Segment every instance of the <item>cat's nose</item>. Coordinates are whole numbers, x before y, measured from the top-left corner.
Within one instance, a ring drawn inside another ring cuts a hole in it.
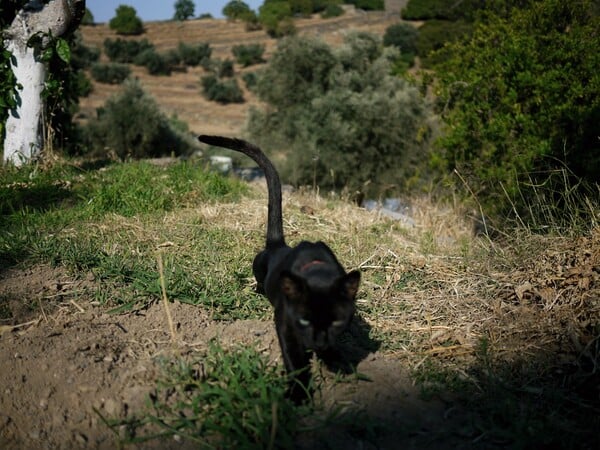
[[[315,350],[321,350],[327,348],[328,344],[327,341],[327,337],[325,332],[319,332],[315,334],[314,340],[315,346]]]

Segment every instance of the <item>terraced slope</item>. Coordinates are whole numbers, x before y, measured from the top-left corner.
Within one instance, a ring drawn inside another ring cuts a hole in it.
[[[156,99],[168,115],[175,114],[189,125],[191,131],[195,133],[222,134],[238,135],[242,131],[250,106],[259,104],[257,98],[246,90],[245,94],[246,103],[241,104],[221,105],[205,100],[201,94],[199,81],[204,72],[203,68],[191,68],[186,72],[175,72],[169,77],[148,75],[144,68],[132,66],[133,73]],[[189,44],[209,42],[213,50],[213,57],[223,59],[232,58],[231,49],[234,45],[256,43],[265,44],[267,59],[276,48],[277,40],[269,37],[264,31],[246,31],[243,22],[230,22],[223,19],[204,19],[180,22],[170,21],[145,23],[146,32],[142,35],[123,39],[146,39],[153,43],[160,52],[174,48],[182,41]],[[366,12],[350,10],[342,16],[323,20],[319,16],[295,21],[299,35],[319,36],[331,45],[341,44],[345,32],[352,30],[359,30],[382,34],[388,26],[401,20],[397,14],[387,14],[383,12]],[[87,98],[81,100],[81,117],[93,117],[96,109],[104,103],[109,96],[119,90],[118,86],[95,83],[93,93]],[[81,28],[85,45],[103,48],[104,39],[114,39],[118,37],[105,23]],[[258,65],[244,69],[235,66],[238,78],[245,71],[255,71]],[[244,82],[240,78],[239,83],[244,88]]]

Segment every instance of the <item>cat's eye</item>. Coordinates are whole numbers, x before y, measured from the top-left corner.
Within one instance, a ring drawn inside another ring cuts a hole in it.
[[[335,320],[337,321],[333,321],[332,324],[333,327],[341,327],[345,325],[346,321],[344,320]]]
[[[308,327],[310,325],[310,321],[306,320],[307,319],[300,318],[298,321],[299,325],[303,327]]]

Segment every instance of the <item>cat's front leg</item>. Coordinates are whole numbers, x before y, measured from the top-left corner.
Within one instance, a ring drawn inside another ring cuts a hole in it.
[[[286,324],[277,324],[277,332],[284,363],[289,379],[289,386],[287,396],[297,404],[303,403],[311,398],[312,394],[311,375],[310,366],[311,352],[304,347],[292,328],[285,325]]]

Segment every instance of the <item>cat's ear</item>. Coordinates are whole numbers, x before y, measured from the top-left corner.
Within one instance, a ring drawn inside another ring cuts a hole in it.
[[[302,281],[287,271],[283,271],[280,277],[280,283],[281,289],[284,295],[290,300],[294,301],[298,300],[302,297],[303,291]]]
[[[343,277],[342,283],[342,287],[344,295],[349,299],[353,301],[357,293],[360,282],[360,271],[354,270],[349,273]]]

